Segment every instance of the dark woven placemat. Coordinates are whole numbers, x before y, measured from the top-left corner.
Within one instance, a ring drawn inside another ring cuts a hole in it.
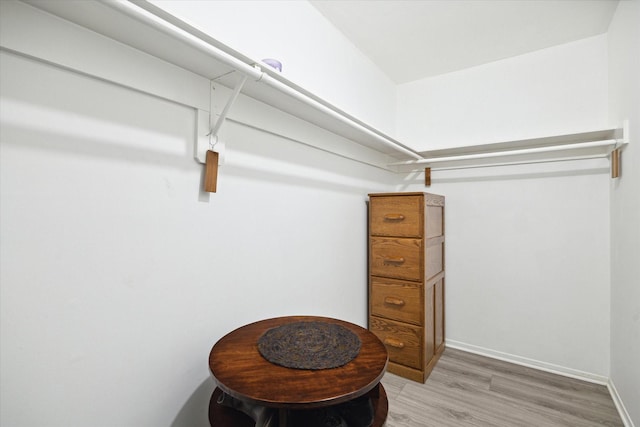
[[[341,325],[331,323],[315,321],[305,321],[287,324],[267,330],[258,340],[258,349],[261,355],[269,362],[289,368],[314,370],[334,368],[347,364],[357,356],[360,350],[361,342],[357,335]]]

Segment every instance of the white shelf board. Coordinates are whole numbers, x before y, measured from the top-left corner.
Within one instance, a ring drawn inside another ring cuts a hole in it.
[[[435,170],[466,168],[518,164],[549,162],[608,157],[612,150],[624,144],[623,128],[611,128],[585,132],[487,144],[426,151],[419,152],[423,160],[402,161],[391,164],[398,167],[400,171],[414,171],[429,167]]]
[[[372,150],[390,158],[389,169],[405,172],[430,167],[435,170],[478,167],[511,164],[548,162],[564,160],[608,157],[612,150],[628,142],[628,135],[623,135],[623,129],[605,129],[571,134],[497,143],[418,152],[371,127],[290,81],[268,66],[256,68],[256,62],[144,0],[119,1],[97,0],[22,0],[34,7],[149,55],[156,60],[174,65],[186,71],[231,88],[245,75],[250,75],[241,91],[244,95],[341,137]]]
[[[78,1],[74,0],[24,0],[28,4],[170,63],[231,88],[235,86],[241,71],[217,59],[207,51],[212,48],[217,49],[249,68],[254,68],[254,61],[147,2],[139,1],[118,4],[93,0]],[[243,89],[242,93],[291,115],[311,123],[347,139],[399,160],[405,160],[419,158],[415,151],[291,82],[265,65],[259,70],[285,90],[249,78]],[[200,47],[184,40],[126,11],[133,4],[138,5],[168,27],[179,27],[178,31],[187,29],[188,33],[201,41]]]

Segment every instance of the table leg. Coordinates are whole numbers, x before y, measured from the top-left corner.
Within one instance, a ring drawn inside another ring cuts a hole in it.
[[[285,408],[280,408],[279,411],[279,427],[286,427],[287,425],[287,420],[288,410]]]

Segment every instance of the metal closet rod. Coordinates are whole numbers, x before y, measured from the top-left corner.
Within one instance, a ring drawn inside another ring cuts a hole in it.
[[[396,150],[416,159],[424,158],[413,150],[409,149],[371,129],[359,123],[319,101],[291,87],[267,74],[257,64],[244,62],[233,55],[214,45],[219,42],[184,22],[172,16],[146,1],[119,1],[99,0],[104,4],[177,39],[200,51],[205,53],[254,80],[254,81],[264,83],[279,91],[284,93],[320,111],[345,124],[362,132]]]
[[[423,164],[432,164],[444,162],[480,159],[514,156],[518,155],[551,152],[578,149],[591,148],[605,146],[615,146],[618,141],[615,138],[610,140],[596,141],[581,143],[576,143],[542,147],[519,149],[484,153],[480,153],[464,155],[455,155],[443,157],[424,158],[413,161],[398,162],[390,163],[390,165],[397,166]]]
[[[593,154],[595,155],[590,155],[566,157],[556,157],[545,159],[514,160],[510,161],[506,160],[501,162],[472,164],[464,165],[448,165],[438,166],[440,165],[427,166],[427,168],[433,171],[461,170],[466,169],[473,169],[497,167],[527,165],[545,163],[553,163],[573,161],[578,161],[607,158],[607,155],[601,154]],[[401,171],[407,173],[412,172],[424,172],[426,166],[417,167],[418,165],[414,168],[406,168]]]

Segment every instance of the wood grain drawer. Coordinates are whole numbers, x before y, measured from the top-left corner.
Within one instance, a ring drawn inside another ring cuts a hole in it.
[[[440,195],[422,192],[400,193],[369,193],[368,215],[369,223],[369,283],[369,328],[384,342],[389,354],[388,371],[416,381],[424,382],[445,348],[445,303],[445,198]]]
[[[375,276],[379,276],[419,281],[423,279],[424,274],[423,261],[423,245],[421,239],[375,237],[371,235],[370,240],[371,245],[370,252],[370,273]]]
[[[371,316],[369,328],[385,345],[389,354],[389,360],[400,364],[418,369],[423,369],[422,362],[422,340],[423,332],[421,327],[414,326],[394,321]]]
[[[422,237],[424,214],[424,200],[421,195],[400,197],[392,196],[383,196],[371,197],[369,212],[370,231],[371,235],[387,236],[410,237]]]
[[[422,325],[423,313],[423,287],[421,283],[401,281],[383,278],[373,277],[371,280],[371,290],[370,294],[371,304],[371,314],[385,318],[418,325]]]

